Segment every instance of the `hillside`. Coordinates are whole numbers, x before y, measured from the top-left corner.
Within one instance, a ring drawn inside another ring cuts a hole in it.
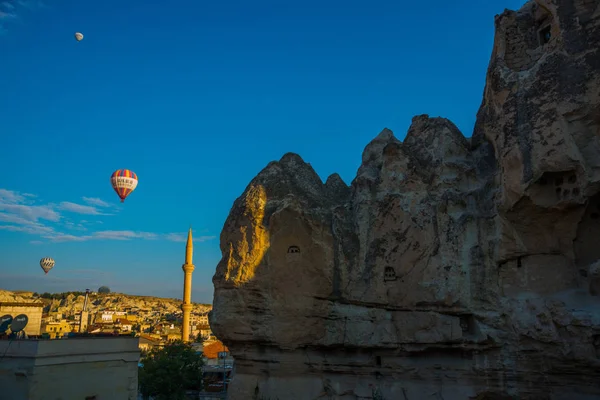
[[[181,300],[169,298],[162,298],[150,296],[139,296],[120,293],[111,293],[109,294],[90,294],[89,301],[88,310],[92,313],[104,310],[122,311],[129,309],[153,310],[164,314],[180,312]],[[45,312],[54,311],[69,315],[79,312],[83,309],[84,299],[84,294],[78,293],[67,293],[47,294],[41,295],[31,292],[16,292],[0,290],[0,302],[42,302],[46,305]],[[203,313],[211,310],[211,305],[194,303],[194,308],[191,313]],[[50,296],[54,298],[43,298]]]

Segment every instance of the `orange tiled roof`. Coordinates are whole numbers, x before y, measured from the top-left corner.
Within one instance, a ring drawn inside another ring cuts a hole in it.
[[[206,358],[210,359],[214,359],[218,358],[218,353],[224,351],[229,352],[229,349],[225,346],[224,346],[222,342],[218,340],[214,342],[204,346],[203,348],[203,352]]]

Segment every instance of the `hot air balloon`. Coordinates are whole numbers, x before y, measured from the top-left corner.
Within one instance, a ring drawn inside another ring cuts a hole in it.
[[[84,38],[83,34],[82,34],[78,32],[77,31],[74,35],[75,39],[79,42],[80,41]]]
[[[138,182],[138,178],[136,174],[132,171],[125,169],[121,169],[114,172],[111,177],[111,183],[113,188],[120,198],[122,203],[124,202],[125,198],[133,192],[137,186]]]
[[[46,274],[54,267],[55,263],[54,259],[53,259],[49,257],[45,257],[40,260],[40,265],[43,270],[44,270],[45,274]]]

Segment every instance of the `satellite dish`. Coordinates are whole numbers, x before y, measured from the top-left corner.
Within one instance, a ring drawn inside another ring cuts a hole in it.
[[[12,316],[9,314],[8,314],[1,317],[0,318],[0,335],[5,333],[8,330],[9,326],[13,320]]]
[[[26,326],[28,322],[28,316],[24,314],[20,314],[15,317],[12,322],[10,326],[11,331],[12,333],[16,333],[22,331]]]

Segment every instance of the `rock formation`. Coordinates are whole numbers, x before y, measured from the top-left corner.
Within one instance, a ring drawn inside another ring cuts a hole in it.
[[[472,138],[466,139],[450,120],[423,115],[415,117],[403,143],[386,128],[364,149],[361,166],[350,188],[335,173],[323,184],[313,169],[296,154],[287,154],[261,171],[234,204],[221,234],[222,258],[214,275],[215,297],[210,318],[213,332],[228,346],[236,360],[235,375],[229,389],[231,399],[457,399],[600,399],[600,0],[534,0],[516,12],[508,10],[496,17],[496,35],[483,98]]]

